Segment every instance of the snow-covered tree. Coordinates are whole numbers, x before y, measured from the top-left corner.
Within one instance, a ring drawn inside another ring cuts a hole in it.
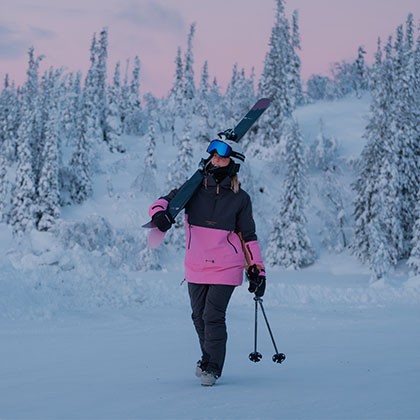
[[[331,168],[336,164],[337,154],[337,140],[333,137],[326,134],[325,130],[324,121],[320,118],[319,125],[319,132],[314,142],[311,146],[310,151],[311,158],[311,162],[314,167],[323,171],[325,171]]]
[[[405,38],[402,25],[398,27],[394,44],[390,36],[385,48],[385,59],[381,61],[381,52],[379,44],[375,65],[372,72],[372,93],[371,116],[365,133],[367,140],[359,168],[359,176],[355,184],[356,193],[355,210],[355,233],[352,247],[355,254],[363,261],[368,261],[370,266],[376,277],[380,278],[401,259],[409,257],[412,246],[413,229],[416,219],[415,210],[420,182],[419,151],[419,111],[418,102],[418,77],[415,73],[415,56],[413,36],[411,32],[412,20],[409,16],[407,23],[407,30]]]
[[[255,127],[258,131],[256,138],[251,143],[251,153],[269,158],[284,156],[285,145],[282,141],[283,137],[284,124],[291,116],[295,108],[301,92],[300,76],[298,74],[300,66],[296,51],[299,45],[297,38],[298,31],[296,25],[294,35],[286,16],[284,0],[276,0],[276,15],[269,42],[269,50],[266,55],[263,70],[259,84],[259,96],[272,98],[272,102],[269,109],[265,113]]]
[[[54,225],[60,214],[59,203],[60,203],[59,192],[59,146],[60,124],[60,80],[61,72],[55,72],[51,69],[45,82],[44,87],[45,91],[44,94],[45,98],[44,105],[47,113],[45,123],[43,146],[40,158],[40,170],[39,179],[37,185],[37,209],[36,220],[37,228],[42,231],[51,229]]]
[[[334,99],[334,89],[333,82],[328,76],[318,75],[311,75],[307,81],[306,86],[306,92],[307,98],[311,101],[316,101],[320,100],[329,99],[329,100]]]
[[[120,141],[123,131],[123,127],[120,104],[121,95],[120,74],[120,64],[117,63],[114,74],[113,81],[108,90],[108,105],[106,111],[106,118],[104,130],[105,139],[108,144],[111,151],[117,150],[118,151],[123,151],[124,149]]]
[[[169,188],[175,188],[179,187],[189,178],[193,164],[193,158],[191,138],[192,138],[192,127],[190,119],[186,119],[185,123],[179,143],[177,147],[177,153],[174,161],[170,165],[168,171],[168,184]]]
[[[299,21],[299,15],[297,10],[294,10],[292,17],[292,36],[291,40],[292,46],[291,52],[292,54],[291,71],[291,75],[290,86],[291,94],[295,101],[295,106],[303,104],[304,100],[301,77],[301,61],[299,56],[297,52],[301,50],[300,38]]]
[[[396,123],[393,127],[393,137],[398,157],[398,171],[399,181],[398,192],[401,202],[401,222],[404,233],[404,246],[400,257],[407,258],[411,250],[412,231],[415,221],[416,199],[420,184],[420,123],[419,74],[415,72],[415,65],[412,15],[408,15],[405,39],[402,25],[398,27],[394,46],[395,54],[393,61],[394,80],[393,87],[394,96],[393,119]]]
[[[324,245],[330,250],[337,252],[341,252],[347,248],[348,240],[345,231],[347,225],[345,207],[345,201],[343,195],[343,185],[338,182],[337,166],[331,166],[323,172],[322,183],[320,189],[320,195],[323,199],[323,210],[318,213],[323,223],[321,234]]]
[[[17,91],[14,84],[10,84],[8,75],[5,76],[4,87],[0,95],[0,143],[2,143],[3,153],[4,159],[13,163],[16,159],[16,147],[17,133],[20,117],[20,106]]]
[[[17,156],[17,162],[15,182],[12,189],[12,195],[10,218],[10,223],[13,227],[14,234],[18,234],[26,232],[33,228],[35,223],[36,203],[35,176],[33,166],[34,157],[31,136],[33,132],[34,118],[34,109],[29,105],[27,98],[23,104],[22,113],[22,119],[18,131]]]
[[[95,72],[96,80],[95,105],[98,111],[99,125],[103,140],[108,141],[105,135],[105,131],[107,112],[107,68],[108,46],[108,28],[103,28],[100,33],[98,42],[96,46],[96,62],[95,60],[96,67]]]
[[[173,85],[170,93],[169,98],[177,105],[182,105],[184,97],[184,88],[185,84],[184,79],[184,74],[182,58],[182,52],[180,47],[178,47],[175,62],[175,72]]]
[[[290,120],[287,126],[286,136],[287,166],[287,172],[283,187],[283,195],[278,218],[274,220],[274,226],[269,238],[266,256],[267,263],[271,265],[279,265],[288,268],[298,269],[309,265],[313,263],[315,257],[310,240],[306,231],[306,217],[304,213],[304,209],[306,196],[305,166],[302,139],[298,123],[294,120]]]
[[[379,40],[376,55],[376,59],[372,74],[372,98],[370,119],[365,131],[366,144],[363,150],[357,166],[358,176],[353,186],[356,192],[354,204],[354,235],[351,247],[355,255],[363,262],[371,261],[371,244],[370,246],[371,233],[376,231],[371,228],[371,223],[375,224],[375,218],[378,214],[375,208],[380,200],[378,197],[378,186],[377,182],[379,178],[380,170],[384,157],[383,139],[390,136],[389,130],[390,110],[388,90],[390,86],[386,84],[390,79],[384,77],[384,71],[390,68],[383,65],[381,45]]]
[[[175,145],[178,140],[178,130],[177,130],[179,121],[186,115],[185,106],[184,87],[185,87],[181,48],[178,48],[175,63],[176,67],[173,85],[166,104],[167,109],[166,112],[169,122],[168,124],[172,132],[172,141]]]
[[[357,97],[360,97],[362,93],[368,89],[368,70],[365,61],[364,56],[366,53],[365,49],[361,46],[359,46],[358,51],[358,56],[354,64],[354,81],[355,89]]]
[[[228,128],[232,128],[249,109],[251,105],[255,102],[255,95],[253,85],[253,79],[247,79],[244,69],[239,69],[236,63],[235,63],[232,70],[232,75],[229,83],[227,87],[224,99],[225,115],[225,120],[228,125]]]
[[[125,112],[123,120],[124,122],[124,132],[128,134],[135,135],[141,134],[142,120],[141,104],[140,95],[140,60],[137,55],[134,60],[134,68],[133,68],[131,81],[127,89],[127,94],[126,103],[124,107]]]
[[[214,128],[214,119],[210,94],[211,87],[209,82],[208,63],[206,60],[203,66],[201,74],[199,89],[198,89],[195,101],[195,106],[197,137],[198,140],[208,141],[208,134],[210,129]]]
[[[8,182],[6,177],[7,173],[6,159],[4,155],[4,150],[3,143],[0,142],[0,223],[7,221],[7,207],[6,202],[8,195]]]
[[[420,191],[417,198],[416,213],[416,221],[413,228],[413,232],[412,247],[410,256],[408,260],[408,264],[415,274],[420,274]]]
[[[337,62],[332,65],[331,70],[334,87],[334,98],[337,99],[342,98],[355,92],[355,67],[353,62],[341,61],[342,62]]]
[[[40,60],[42,60],[42,56],[34,57],[34,47],[29,48],[29,58],[27,74],[27,79],[22,90],[21,118],[17,133],[18,137],[17,148],[17,165],[16,169],[15,182],[12,189],[12,196],[10,218],[10,223],[13,227],[14,234],[18,234],[26,232],[34,228],[36,209],[36,185],[38,177],[36,171],[38,160],[36,153],[39,149],[42,128],[41,115],[39,107],[39,77],[38,73]]]
[[[194,64],[193,45],[193,41],[195,33],[196,24],[194,22],[190,27],[190,31],[188,37],[187,46],[187,50],[185,56],[185,68],[184,73],[185,87],[184,96],[187,102],[191,102],[195,98],[196,92],[194,77]]]
[[[192,125],[190,119],[186,119],[185,123],[179,143],[177,153],[174,161],[169,165],[168,169],[167,184],[169,188],[178,188],[192,175],[193,161],[192,144],[191,140],[192,136]],[[178,250],[182,248],[185,242],[184,227],[184,218],[181,214],[177,218],[173,227],[168,233],[168,240],[174,248]]]
[[[82,89],[81,82],[82,74],[80,70],[76,74],[70,73],[66,78],[66,91],[63,99],[62,114],[62,118],[63,138],[67,145],[71,146],[79,135],[80,129],[78,118],[80,114],[80,108],[82,105]]]
[[[81,203],[87,199],[92,193],[92,148],[97,139],[96,122],[97,113],[95,109],[94,98],[95,87],[90,82],[85,84],[83,95],[82,104],[79,117],[81,126],[79,136],[76,140],[75,148],[70,163],[71,172],[70,189],[70,196],[73,202],[77,203]],[[87,77],[89,79],[89,72]]]
[[[144,164],[139,174],[133,182],[132,186],[136,192],[142,192],[148,193],[152,195],[156,193],[156,176],[157,168],[155,155],[156,149],[156,113],[152,111],[149,121],[149,126],[148,130],[147,137],[146,153],[144,159]]]

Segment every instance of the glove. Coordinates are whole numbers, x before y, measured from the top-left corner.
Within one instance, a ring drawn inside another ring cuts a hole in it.
[[[153,215],[152,220],[156,226],[161,232],[165,232],[170,229],[173,223],[172,217],[171,217],[167,211],[159,211]]]
[[[247,276],[249,281],[249,285],[248,290],[251,293],[255,293],[255,297],[263,297],[265,292],[266,284],[266,279],[264,271],[260,271],[256,264],[252,264],[254,265],[249,266],[247,270]]]

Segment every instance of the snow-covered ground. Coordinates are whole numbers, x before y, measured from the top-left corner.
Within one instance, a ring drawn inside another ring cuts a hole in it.
[[[308,204],[308,229],[317,252],[317,263],[298,272],[269,267],[267,291],[264,304],[279,350],[288,357],[281,365],[271,362],[274,349],[261,315],[259,319],[258,349],[264,356],[258,364],[250,362],[247,355],[253,350],[254,302],[244,286],[236,290],[228,311],[228,351],[224,374],[215,387],[203,389],[194,375],[195,362],[200,356],[191,319],[186,287],[182,282],[182,256],[165,245],[154,254],[160,269],[143,271],[138,256],[144,246],[145,237],[140,225],[147,220],[147,206],[154,197],[137,193],[132,187],[143,161],[144,146],[136,138],[126,138],[127,154],[104,155],[95,182],[94,197],[83,205],[64,208],[59,236],[36,232],[19,240],[13,238],[8,227],[0,223],[0,419],[357,419],[420,419],[419,381],[420,377],[420,277],[412,275],[403,264],[382,281],[372,282],[369,271],[346,251],[339,254],[330,253],[322,247],[319,232],[321,222],[316,214],[320,205],[314,183],[320,180],[312,173],[310,181],[311,197]],[[363,146],[362,135],[369,102],[367,98],[314,104],[298,109],[297,116],[307,143],[312,142],[319,129],[319,118],[323,119],[327,133],[336,137],[343,157],[349,162],[358,157]],[[255,215],[263,249],[276,210],[267,207],[271,197],[254,196]],[[249,159],[253,176],[264,184],[270,179],[266,194],[279,192],[280,182],[273,182],[269,165]],[[160,172],[175,156],[169,141],[158,145]],[[344,190],[348,191],[352,172],[347,167],[341,174]],[[157,186],[156,196],[166,191],[163,176]]]

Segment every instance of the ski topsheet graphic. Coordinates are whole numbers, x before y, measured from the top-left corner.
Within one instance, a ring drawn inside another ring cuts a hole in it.
[[[202,158],[198,170],[183,184],[169,203],[167,211],[170,218],[174,221],[176,217],[184,208],[201,184],[204,176],[203,172],[205,160]],[[228,129],[218,135],[234,142],[239,142],[261,115],[269,106],[271,101],[267,98],[261,98],[254,105],[233,129]],[[157,229],[152,219],[142,227],[147,228],[154,228],[149,236],[148,243],[149,247],[154,248],[160,244],[165,234]]]

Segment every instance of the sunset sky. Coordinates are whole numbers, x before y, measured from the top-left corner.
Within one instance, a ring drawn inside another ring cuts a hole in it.
[[[196,22],[196,35],[194,39],[195,74],[198,78],[204,61],[208,59],[210,76],[216,77],[223,90],[229,80],[235,62],[249,74],[253,66],[258,80],[263,64],[274,20],[275,0],[20,0],[0,0],[0,76],[2,80],[7,72],[18,85],[24,81],[27,63],[27,52],[30,45],[34,46],[37,55],[44,55],[41,70],[51,67],[65,67],[67,71],[82,70],[84,76],[89,64],[89,49],[93,33],[98,33],[104,26],[109,28],[109,63],[108,70],[111,75],[117,60],[123,64],[138,55],[141,61],[141,93],[151,92],[159,96],[166,95],[172,84],[175,68],[174,62],[178,45],[185,52],[190,23]],[[389,35],[393,35],[397,26],[404,23],[409,12],[413,13],[417,24],[420,18],[420,0],[286,0],[286,12],[290,19],[294,9],[299,10],[302,48],[300,55],[302,62],[302,76],[305,80],[312,73],[328,74],[331,64],[338,61],[354,59],[359,45],[363,45],[368,52],[368,62],[374,53],[378,36],[384,39]]]

